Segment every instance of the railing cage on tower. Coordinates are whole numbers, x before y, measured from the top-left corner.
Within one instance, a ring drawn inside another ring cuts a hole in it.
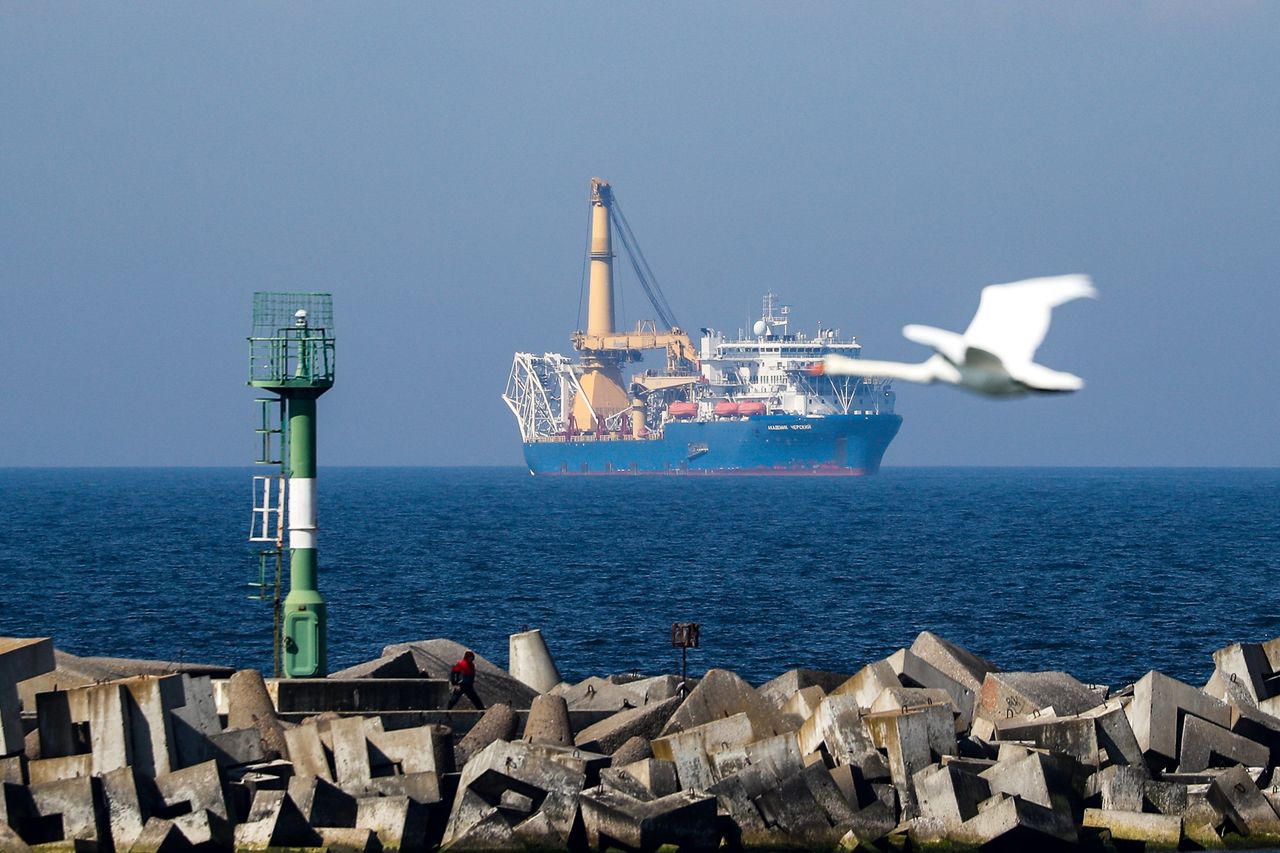
[[[250,385],[263,388],[328,388],[334,383],[335,351],[331,293],[256,292],[253,301],[253,330],[250,339]]]

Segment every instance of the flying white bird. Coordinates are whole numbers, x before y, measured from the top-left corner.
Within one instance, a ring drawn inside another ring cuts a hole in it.
[[[922,383],[944,382],[990,396],[1016,396],[1034,392],[1067,392],[1081,389],[1085,382],[1073,374],[1051,370],[1032,361],[1049,328],[1052,308],[1081,297],[1097,297],[1088,275],[1066,275],[988,286],[982,290],[979,307],[964,335],[923,325],[906,325],[902,333],[907,339],[933,348],[937,353],[925,361],[916,364],[856,359],[830,354],[810,370],[816,375],[846,375],[890,378]]]

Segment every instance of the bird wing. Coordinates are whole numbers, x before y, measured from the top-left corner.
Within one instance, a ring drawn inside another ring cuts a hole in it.
[[[844,375],[896,379],[924,383],[931,383],[937,378],[929,361],[921,363],[908,363],[855,359],[837,355],[825,355],[823,362],[823,373],[830,375]]]
[[[1011,377],[1034,391],[1049,392],[1064,392],[1077,391],[1085,387],[1083,379],[1073,374],[1054,370],[1035,363],[1028,363],[1015,366],[1008,371]]]
[[[982,290],[979,307],[963,337],[968,345],[988,351],[1002,360],[1005,364],[1030,363],[1049,328],[1052,308],[1080,297],[1097,297],[1088,275],[1066,275],[988,286]]]
[[[904,326],[902,330],[903,336],[913,342],[931,347],[954,364],[960,364],[964,359],[967,346],[964,336],[950,331],[928,326],[915,324]]]

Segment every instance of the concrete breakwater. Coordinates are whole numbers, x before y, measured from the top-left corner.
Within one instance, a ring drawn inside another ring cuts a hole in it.
[[[713,669],[685,684],[672,675],[594,677],[573,685],[561,682],[539,633],[512,635],[512,674],[479,657],[476,689],[488,710],[447,710],[449,669],[465,648],[445,639],[390,645],[381,657],[323,679],[274,681],[251,670],[74,656],[55,651],[50,638],[0,638],[0,850],[131,850],[317,848],[340,850],[504,850],[809,849],[1216,849],[1230,843],[1280,847],[1280,778],[1272,779],[1280,752],[1280,641],[1232,645],[1213,653],[1214,674],[1201,689],[1153,671],[1120,689],[1084,684],[1064,672],[1009,672],[929,632],[885,658],[845,674],[797,668],[755,688],[729,670]]]

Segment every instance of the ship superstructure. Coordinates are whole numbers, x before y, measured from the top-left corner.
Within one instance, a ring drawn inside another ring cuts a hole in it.
[[[557,353],[516,353],[503,398],[517,419],[531,474],[708,473],[860,474],[874,472],[900,425],[889,381],[872,378],[812,376],[808,369],[829,352],[858,358],[862,348],[855,338],[842,338],[838,329],[818,327],[813,334],[790,332],[790,309],[771,292],[765,295],[760,319],[734,337],[705,328],[698,348],[678,326],[605,182],[593,178],[587,331],[570,336],[580,360]],[[629,333],[614,330],[612,229],[614,225],[660,321],[644,321]],[[635,369],[646,350],[666,352],[663,369]]]

